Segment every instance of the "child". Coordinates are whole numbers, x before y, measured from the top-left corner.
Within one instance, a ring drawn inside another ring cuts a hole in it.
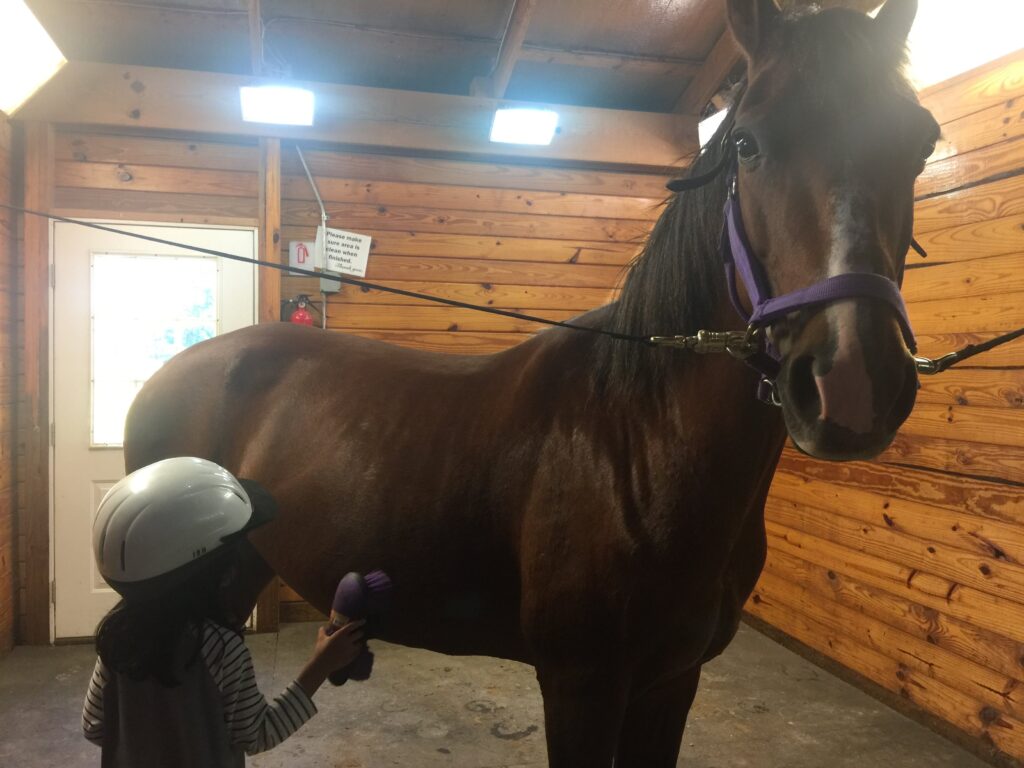
[[[215,463],[195,458],[173,458],[142,468],[115,484],[101,502],[93,528],[93,547],[101,575],[123,598],[99,624],[96,642],[98,658],[84,704],[83,725],[86,738],[102,747],[102,766],[215,768],[244,765],[244,756],[272,748],[292,734],[317,711],[311,699],[328,674],[353,662],[362,647],[362,622],[352,622],[329,637],[321,627],[311,660],[282,694],[269,704],[256,687],[251,659],[239,629],[246,616],[235,615],[229,598],[245,533],[273,519],[275,506],[268,493],[252,481],[240,481]]]

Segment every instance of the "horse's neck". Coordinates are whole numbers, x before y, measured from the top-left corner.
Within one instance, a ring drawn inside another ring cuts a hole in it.
[[[745,453],[747,447],[759,441],[750,439],[764,430],[780,434],[784,429],[780,409],[757,399],[758,373],[742,362],[724,353],[699,354],[695,353],[680,353],[686,356],[653,391],[661,404],[660,410],[670,417],[664,427],[675,431],[679,439],[703,439],[708,445],[725,443],[735,448],[738,454]],[[712,330],[731,329],[728,324],[712,325]],[[695,430],[695,423],[701,426]]]
[[[680,493],[724,500],[733,497],[738,505],[746,500],[755,501],[765,477],[773,472],[786,433],[780,409],[757,399],[758,374],[743,363],[725,354],[703,355],[679,352],[680,360],[667,376],[649,390],[655,399],[654,409],[643,409],[648,415],[641,426],[649,436],[647,444],[654,460],[663,459],[679,477]],[[737,330],[741,323],[728,302],[724,302],[708,324],[710,330]],[[671,461],[672,450],[687,459],[679,462]],[[707,486],[713,491],[710,495],[691,486]]]

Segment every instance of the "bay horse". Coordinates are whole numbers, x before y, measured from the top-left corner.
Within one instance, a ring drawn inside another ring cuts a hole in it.
[[[759,373],[726,356],[702,356],[556,327],[503,352],[478,356],[435,354],[289,324],[253,327],[198,344],[167,363],[141,390],[127,417],[125,447],[127,471],[173,455],[202,456],[263,484],[280,503],[278,520],[252,534],[242,596],[252,601],[274,572],[325,613],[339,578],[349,570],[385,569],[396,583],[394,611],[380,633],[386,640],[451,654],[484,654],[532,663],[543,695],[548,755],[552,767],[675,767],[685,722],[703,665],[728,645],[765,560],[764,503],[786,433],[808,454],[835,460],[869,457],[883,451],[913,407],[918,377],[892,302],[865,295],[800,308],[772,321],[767,335],[779,359],[776,409],[753,396]],[[719,248],[724,203],[734,183],[749,245],[774,295],[784,295],[837,275],[865,272],[899,282],[912,233],[913,185],[939,129],[899,72],[917,0],[889,0],[875,19],[843,9],[782,13],[771,0],[728,0],[728,24],[748,63],[747,89],[719,134],[695,163],[690,175],[708,172],[726,151],[729,168],[703,186],[671,196],[615,302],[578,317],[576,325],[628,334],[681,334],[707,328],[743,330],[745,324],[731,307]],[[738,301],[750,310],[749,286],[739,287]]]

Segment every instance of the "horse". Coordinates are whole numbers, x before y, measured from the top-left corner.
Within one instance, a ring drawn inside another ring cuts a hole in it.
[[[733,200],[756,266],[773,295],[784,296],[851,273],[896,285],[912,238],[913,186],[938,135],[937,125],[900,73],[917,0],[888,0],[875,19],[843,8],[782,13],[772,0],[727,0],[727,22],[747,62],[746,88],[728,119],[688,172],[706,181],[670,196],[614,302],[578,317],[573,324],[590,330],[551,328],[510,349],[489,355],[445,355],[284,323],[241,330],[195,345],[170,361],[140,390],[126,421],[125,454],[128,471],[170,456],[203,456],[264,485],[279,503],[278,519],[252,533],[238,592],[249,605],[275,572],[320,611],[328,612],[337,580],[348,570],[385,569],[395,584],[393,610],[378,635],[389,641],[451,654],[482,654],[533,664],[541,689],[550,766],[674,767],[703,664],[728,646],[766,558],[763,506],[787,434],[807,454],[834,460],[866,458],[884,450],[913,407],[918,379],[898,305],[874,295],[849,295],[790,309],[767,324],[763,337],[776,358],[775,406],[755,398],[760,372],[735,360],[615,337],[691,334],[705,328],[744,331],[756,291],[721,267],[725,201]]]

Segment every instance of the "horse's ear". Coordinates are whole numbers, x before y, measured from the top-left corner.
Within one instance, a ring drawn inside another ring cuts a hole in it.
[[[774,0],[727,0],[727,11],[728,25],[737,43],[749,59],[754,58],[761,44],[765,40],[774,24],[781,18],[781,12]]]
[[[876,16],[876,23],[880,24],[888,36],[902,45],[906,41],[914,21],[918,7],[918,0],[887,0]]]

